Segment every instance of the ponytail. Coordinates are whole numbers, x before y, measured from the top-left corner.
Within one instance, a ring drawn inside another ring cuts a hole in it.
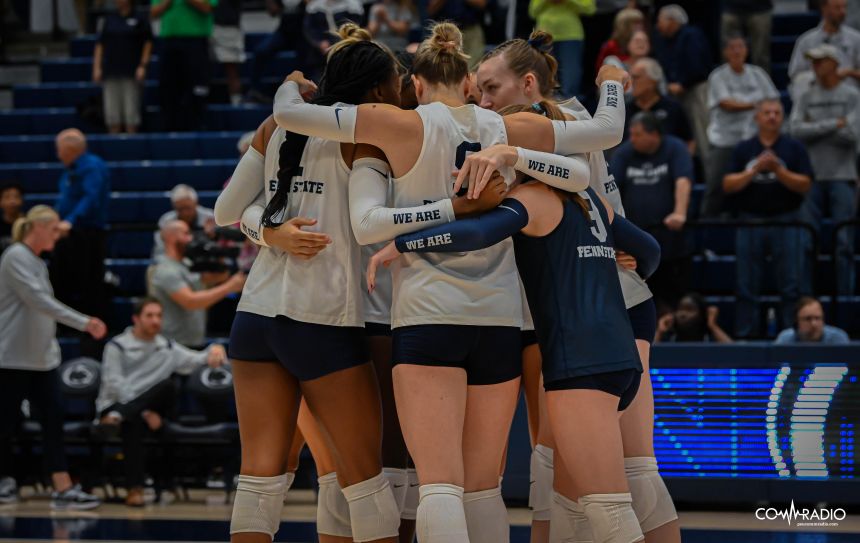
[[[22,242],[32,230],[35,223],[40,222],[49,222],[55,220],[59,220],[59,216],[51,207],[44,205],[37,205],[30,209],[25,216],[20,217],[13,222],[12,233],[13,242]]]
[[[448,86],[461,83],[469,73],[469,56],[463,52],[463,35],[457,26],[450,22],[443,22],[433,25],[430,36],[421,43],[415,55],[412,70],[413,74],[423,77],[429,84],[440,84]]]
[[[558,61],[551,55],[553,40],[552,35],[544,31],[534,30],[527,41],[519,38],[506,41],[488,53],[483,57],[482,62],[494,57],[502,55],[508,68],[518,77],[522,77],[529,73],[533,74],[537,81],[540,92],[543,97],[551,97],[558,85],[557,77],[558,69]]]

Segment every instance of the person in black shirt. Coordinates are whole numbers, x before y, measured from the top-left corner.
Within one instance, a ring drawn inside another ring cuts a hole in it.
[[[626,109],[625,140],[629,138],[629,128],[631,119],[637,114],[644,111],[653,113],[660,123],[661,133],[673,136],[683,141],[692,155],[695,151],[695,143],[688,119],[681,104],[675,99],[664,94],[665,78],[663,70],[656,60],[649,58],[639,59],[631,68],[632,93],[628,99]]]
[[[0,184],[0,253],[12,243],[12,227],[16,219],[22,216],[23,198],[23,189],[19,183],[11,181]]]
[[[99,35],[94,54],[93,69],[93,81],[103,85],[104,117],[110,133],[120,133],[124,126],[128,133],[137,133],[141,121],[140,106],[141,92],[152,50],[152,31],[149,21],[135,12],[133,0],[117,0],[117,13],[108,13],[100,23]]]
[[[740,219],[763,219],[773,222],[799,221],[805,193],[809,191],[813,177],[812,166],[806,148],[800,142],[781,133],[784,116],[783,108],[779,99],[766,99],[758,104],[755,120],[759,128],[758,135],[737,145],[734,150],[728,174],[723,178],[723,188]],[[783,326],[789,325],[793,318],[793,305],[800,296],[803,250],[807,238],[800,228],[779,226],[771,228],[739,228],[736,235],[737,283],[737,297],[736,336],[741,338],[758,337],[760,333],[760,311],[758,300],[761,289],[766,257],[769,251],[781,300],[780,311]]]

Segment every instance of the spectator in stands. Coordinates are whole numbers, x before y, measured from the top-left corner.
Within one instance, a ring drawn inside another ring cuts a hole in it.
[[[51,262],[51,280],[58,298],[65,303],[83,312],[104,318],[108,311],[108,302],[104,282],[107,235],[106,231],[111,184],[109,170],[102,159],[87,151],[86,136],[76,128],[61,131],[55,139],[58,158],[66,168],[59,181],[59,197],[56,204],[56,209],[62,220],[59,226],[64,237],[57,243]],[[85,342],[86,355],[98,357],[100,348]]]
[[[792,100],[796,102],[800,96],[809,88],[815,77],[807,52],[824,44],[832,45],[837,49],[841,77],[848,80],[856,88],[860,88],[860,31],[843,24],[846,18],[846,0],[821,0],[822,21],[817,27],[806,32],[798,39],[793,50],[789,67]]]
[[[773,0],[725,0],[723,3],[724,9],[721,20],[721,33],[724,40],[729,36],[739,35],[745,36],[750,44],[750,62],[761,68],[766,72],[770,72],[771,40],[771,34],[773,14]]]
[[[375,40],[385,45],[395,52],[405,51],[409,41],[408,36],[411,28],[418,25],[416,10],[411,0],[383,0],[372,5],[369,16],[368,28]]]
[[[178,184],[170,192],[171,205],[173,209],[163,214],[158,221],[159,230],[168,222],[179,220],[186,223],[194,237],[203,236],[214,238],[216,228],[213,209],[199,205],[197,192],[193,187],[183,184]],[[156,232],[153,258],[164,253],[164,247],[160,232]]]
[[[0,503],[10,503],[17,500],[16,482],[10,477],[14,472],[11,440],[19,426],[22,400],[27,399],[35,406],[42,430],[43,463],[52,477],[54,491],[51,504],[52,509],[90,509],[101,504],[97,497],[82,491],[79,485],[74,486],[68,472],[63,443],[63,405],[60,387],[60,348],[55,338],[57,321],[101,339],[106,333],[106,326],[102,321],[71,309],[54,298],[47,268],[40,255],[52,250],[61,232],[59,215],[52,209],[42,204],[29,209],[27,215],[16,220],[13,231],[14,244],[0,257],[0,342]]]
[[[456,23],[463,33],[463,51],[470,56],[470,63],[474,67],[484,54],[486,44],[482,21],[489,2],[485,0],[426,0],[426,12],[428,18],[439,21],[450,21]]]
[[[776,99],[767,99],[759,102],[756,112],[757,135],[738,144],[733,153],[729,170],[723,181],[723,188],[740,219],[763,220],[775,222],[794,222],[801,219],[801,205],[811,185],[813,173],[809,155],[801,142],[781,133],[784,115],[781,102]],[[761,325],[759,299],[766,265],[775,271],[776,285],[781,297],[780,315],[783,325],[793,320],[792,306],[800,296],[804,236],[799,228],[776,226],[768,228],[739,228],[736,234],[737,291],[736,336],[742,338],[760,337]],[[771,257],[769,265],[766,259],[769,253]]]
[[[847,0],[847,12],[845,24],[856,30],[860,30],[860,0]]]
[[[695,143],[688,119],[681,104],[674,97],[664,95],[665,82],[663,69],[656,60],[649,58],[642,58],[631,67],[632,92],[627,101],[626,111],[627,119],[625,125],[625,139],[629,137],[630,123],[631,119],[640,112],[651,112],[661,124],[661,133],[673,136],[685,142],[691,154],[695,151]]]
[[[638,31],[644,31],[644,25],[645,19],[644,15],[640,10],[633,8],[626,8],[619,11],[615,16],[613,24],[613,32],[610,38],[602,46],[596,60],[595,67],[597,72],[608,57],[615,57],[620,63],[626,63],[630,56],[628,46],[634,35]]]
[[[630,128],[630,141],[623,144],[612,157],[610,169],[614,175],[622,196],[627,218],[640,227],[650,232],[661,245],[661,265],[648,281],[659,309],[674,307],[688,286],[691,266],[692,245],[690,237],[684,229],[687,218],[693,175],[692,158],[684,142],[670,135],[661,135],[659,121],[653,113],[642,112],[633,117]]]
[[[674,311],[665,314],[659,320],[654,343],[708,342],[713,343],[733,343],[732,339],[718,324],[719,309],[715,306],[707,306],[702,296],[697,293],[688,293],[682,297]]]
[[[121,132],[124,127],[127,133],[136,133],[141,123],[141,94],[152,52],[152,31],[148,20],[135,13],[133,0],[117,0],[117,12],[109,13],[100,21],[98,40],[95,46],[93,64],[93,81],[103,85],[103,96],[104,116],[109,132],[115,134]]]
[[[824,312],[821,303],[813,297],[804,296],[799,299],[795,308],[795,318],[793,327],[782,330],[775,340],[776,345],[788,345],[800,343],[817,343],[831,345],[842,345],[850,343],[850,339],[847,333],[842,329],[825,324]]]
[[[23,215],[22,211],[23,205],[23,189],[21,185],[16,182],[8,181],[0,184],[0,254],[12,243],[12,227],[15,221]]]
[[[133,326],[109,341],[104,352],[99,393],[96,402],[96,409],[102,425],[120,427],[122,441],[127,491],[126,506],[144,506],[145,451],[143,442],[148,433],[157,433],[163,428],[164,419],[172,417],[177,399],[177,390],[172,377],[173,373],[188,374],[197,367],[207,364],[211,367],[219,367],[227,361],[224,346],[213,344],[203,351],[194,351],[175,343],[161,335],[163,309],[161,304],[153,298],[145,298],[135,305],[132,317]]]
[[[640,60],[648,58],[651,50],[651,43],[648,34],[643,30],[635,30],[626,45],[627,57],[623,62],[618,57],[610,55],[604,59],[603,64],[612,64],[629,71]]]
[[[561,85],[560,92],[564,98],[569,98],[579,93],[581,85],[585,30],[581,20],[581,16],[594,14],[596,10],[595,0],[570,0],[566,1],[546,0],[531,0],[529,12],[532,18],[536,19],[536,28],[550,33],[553,37],[553,56],[558,60],[560,81]]]
[[[225,274],[200,274],[191,271],[184,261],[186,249],[193,238],[188,224],[181,220],[169,221],[161,227],[160,231],[164,246],[164,254],[156,258],[154,263],[147,272],[149,294],[160,302],[164,310],[163,335],[189,348],[201,348],[205,341],[207,315],[206,310],[230,294],[241,292],[245,281],[244,273],[237,273],[223,281]],[[220,282],[217,286],[204,289],[204,284],[214,284]]]
[[[707,156],[707,79],[712,66],[710,48],[702,30],[688,23],[689,19],[685,10],[677,4],[670,4],[660,9],[657,21],[657,34],[654,41],[654,52],[666,75],[668,93],[680,100],[691,123],[698,155],[704,160]]]
[[[227,82],[227,87],[231,105],[239,105],[242,100],[242,94],[240,74],[240,67],[246,60],[245,52],[244,35],[240,26],[241,10],[241,0],[219,0],[214,9],[214,25],[211,37],[211,44],[213,52],[215,58],[223,67]]]
[[[308,0],[303,25],[304,36],[309,48],[307,57],[309,76],[310,80],[318,80],[325,63],[325,56],[337,36],[337,30],[343,24],[351,21],[359,25],[362,21],[364,14],[364,8],[361,0]]]
[[[735,146],[743,140],[748,139],[756,134],[755,113],[756,104],[764,98],[779,99],[779,93],[767,73],[762,68],[745,63],[748,50],[745,39],[739,34],[725,37],[723,54],[727,62],[710,73],[708,87],[708,105],[710,109],[710,119],[708,127],[710,150],[706,172],[706,188],[702,206],[702,216],[710,218],[718,216],[725,211],[722,183]]]
[[[805,144],[812,162],[815,179],[807,202],[815,225],[820,230],[822,216],[828,216],[838,223],[856,218],[857,206],[857,147],[860,140],[860,91],[839,77],[839,53],[835,46],[824,44],[807,51],[806,56],[811,59],[816,79],[808,89],[800,95],[792,110],[790,124],[792,135]],[[853,228],[843,228],[838,234],[836,250],[838,271],[837,292],[842,295],[852,295],[854,291]]]
[[[210,66],[209,53],[209,41],[213,28],[213,8],[219,0],[152,0],[150,12],[152,20],[160,19],[161,54],[160,97],[162,114],[168,131],[183,131],[196,130],[202,127],[209,91]]]
[[[251,71],[250,88],[245,99],[252,102],[271,103],[273,99],[267,93],[262,84],[262,79],[265,67],[271,63],[277,53],[285,50],[296,49],[300,69],[305,72],[310,72],[304,64],[305,49],[304,40],[296,30],[302,27],[305,11],[305,2],[301,0],[266,0],[267,11],[271,15],[280,17],[279,27],[255,48]]]

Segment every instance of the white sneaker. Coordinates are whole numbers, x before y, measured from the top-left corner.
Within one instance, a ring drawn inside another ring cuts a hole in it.
[[[96,508],[101,505],[101,499],[94,495],[84,492],[79,485],[75,485],[70,488],[62,492],[52,492],[51,508],[55,510],[87,510]]]
[[[17,485],[15,479],[9,477],[0,478],[0,504],[10,504],[18,502]]]

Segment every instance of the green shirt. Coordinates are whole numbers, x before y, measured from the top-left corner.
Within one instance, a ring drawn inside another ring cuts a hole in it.
[[[584,40],[584,29],[579,15],[593,15],[596,11],[596,0],[558,0],[554,2],[550,0],[530,0],[529,13],[536,22],[537,29],[548,32],[552,35],[554,41]]]
[[[160,19],[160,37],[166,38],[173,37],[211,37],[213,26],[213,13],[203,13],[194,8],[187,0],[173,0],[172,4],[163,14]],[[162,3],[166,0],[152,0],[151,4],[154,6]],[[214,8],[219,0],[208,0],[209,4]]]

